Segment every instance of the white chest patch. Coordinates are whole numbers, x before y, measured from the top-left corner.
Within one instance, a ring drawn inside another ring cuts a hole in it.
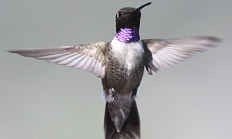
[[[114,56],[120,60],[125,61],[127,66],[128,70],[131,70],[136,62],[134,62],[140,58],[143,58],[144,52],[144,50],[143,45],[141,40],[137,41],[138,42],[133,42],[129,43],[121,42],[115,37],[111,42],[112,52],[116,55]]]

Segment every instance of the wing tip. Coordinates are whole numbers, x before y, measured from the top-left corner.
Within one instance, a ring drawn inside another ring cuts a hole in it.
[[[16,50],[18,49],[14,50],[7,50],[7,52],[12,53],[20,54],[23,53],[35,50],[37,49],[33,49],[29,48],[31,49],[20,49]]]
[[[24,50],[6,50],[6,52],[10,53],[17,54],[21,55],[22,52],[23,54]]]
[[[5,50],[5,52],[12,53],[17,53],[17,50]]]
[[[209,36],[207,37],[201,37],[211,41],[212,42],[218,43],[216,42],[222,42],[222,39],[217,37]]]

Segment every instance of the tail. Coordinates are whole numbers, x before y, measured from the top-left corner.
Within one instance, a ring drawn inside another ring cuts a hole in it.
[[[140,139],[140,121],[138,112],[136,102],[134,101],[132,105],[131,110],[128,117],[123,126],[120,132],[117,132],[117,131],[113,122],[112,122],[110,114],[106,102],[105,113],[104,125],[105,135],[105,139]]]

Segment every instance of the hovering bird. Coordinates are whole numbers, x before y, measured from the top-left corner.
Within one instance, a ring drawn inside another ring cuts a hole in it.
[[[104,122],[105,138],[108,139],[140,139],[140,120],[136,104],[136,99],[137,91],[142,79],[145,67],[149,75],[153,75],[159,70],[181,62],[195,54],[214,46],[220,39],[213,37],[192,37],[176,39],[140,39],[139,31],[141,14],[141,9],[151,4],[151,1],[137,8],[127,7],[118,10],[116,14],[116,34],[111,42],[96,42],[87,44],[83,44],[71,46],[64,46],[55,48],[41,49],[13,50],[9,51],[9,52],[18,54],[27,57],[32,57],[41,60],[45,60],[54,63],[89,71],[102,79],[103,91],[106,102],[105,111],[105,118]]]

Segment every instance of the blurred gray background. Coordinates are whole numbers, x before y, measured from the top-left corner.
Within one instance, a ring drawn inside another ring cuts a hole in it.
[[[14,0],[6,1],[2,0],[0,6],[0,103],[0,139],[75,139],[79,138],[94,139],[104,138],[103,125],[105,102],[100,98],[102,90],[101,80],[88,72],[48,63],[5,52],[10,49],[31,48],[45,48],[99,41],[111,41],[115,34],[115,15],[118,9],[124,7],[137,7],[148,1],[119,0],[115,1],[104,1],[70,0],[66,1],[58,0]],[[140,32],[141,38],[174,38],[188,36],[207,35],[220,37],[224,40],[217,47],[188,60],[181,64],[160,71],[152,77],[145,72],[140,89],[140,95],[137,100],[141,121],[141,128],[142,138],[149,139],[232,139],[232,133],[232,51],[232,0],[203,0],[199,1],[189,0],[155,0],[152,4],[142,10],[141,28]]]

